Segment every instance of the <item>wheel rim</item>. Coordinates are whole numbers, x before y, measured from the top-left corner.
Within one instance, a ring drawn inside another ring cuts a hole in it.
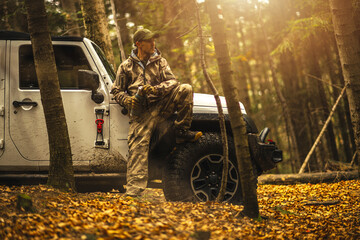
[[[203,157],[197,161],[193,168],[191,172],[191,186],[194,193],[198,200],[203,201],[211,201],[215,200],[219,192],[221,184],[222,173],[223,165],[223,156],[219,154],[210,154]],[[227,184],[223,201],[228,201],[232,199],[236,192],[239,186],[239,180],[238,173],[234,165],[231,161],[228,161],[229,165],[228,176]]]

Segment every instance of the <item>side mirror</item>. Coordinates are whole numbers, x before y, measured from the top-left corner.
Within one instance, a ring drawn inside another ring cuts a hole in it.
[[[91,90],[92,92],[91,98],[94,102],[99,104],[103,102],[104,100],[104,95],[101,93],[97,91],[100,85],[99,76],[96,72],[89,70],[78,70],[78,81],[79,89]]]
[[[84,70],[80,69],[79,71],[78,69],[78,81],[79,89],[84,89],[88,90],[95,91],[99,88],[100,85],[99,76],[96,72],[89,70]]]

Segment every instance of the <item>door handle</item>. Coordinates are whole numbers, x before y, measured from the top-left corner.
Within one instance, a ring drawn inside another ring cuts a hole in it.
[[[22,102],[17,101],[13,101],[13,105],[16,109],[17,108],[21,106],[31,106],[35,107],[39,104],[36,102],[26,102],[22,101]]]

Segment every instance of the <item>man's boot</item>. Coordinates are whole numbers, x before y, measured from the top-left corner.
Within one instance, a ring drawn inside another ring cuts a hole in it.
[[[187,142],[194,142],[196,141],[203,135],[201,131],[192,131],[184,129],[176,129],[175,132],[176,138],[176,142],[177,144]]]

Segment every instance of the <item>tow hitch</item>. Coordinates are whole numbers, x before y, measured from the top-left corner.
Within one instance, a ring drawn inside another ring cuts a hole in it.
[[[269,139],[266,143],[266,138],[270,130],[266,127],[261,131],[259,135],[253,134],[249,134],[248,137],[251,155],[258,169],[262,171],[266,171],[275,168],[276,164],[282,161],[282,150],[278,149],[275,142]]]

